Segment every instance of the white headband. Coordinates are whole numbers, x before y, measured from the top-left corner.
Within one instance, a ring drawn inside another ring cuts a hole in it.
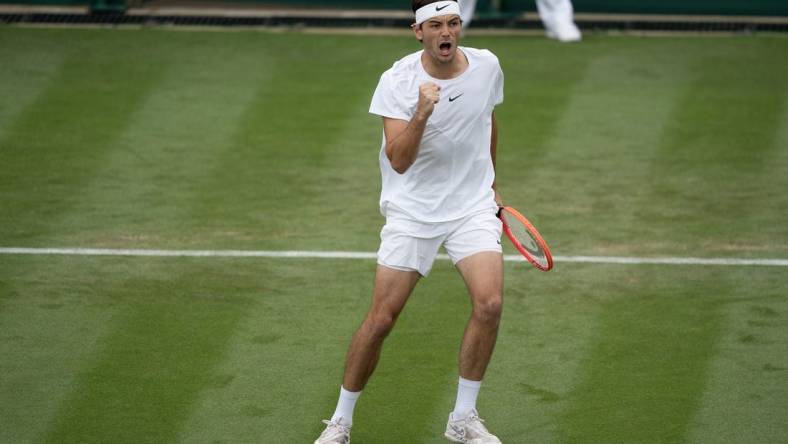
[[[443,0],[423,6],[416,11],[415,16],[415,24],[418,25],[434,17],[453,14],[460,15],[460,9],[457,1],[449,0]]]

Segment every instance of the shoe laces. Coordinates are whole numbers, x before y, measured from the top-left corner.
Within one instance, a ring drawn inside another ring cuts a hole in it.
[[[337,421],[325,420],[321,420],[327,427],[321,436],[327,433],[336,433],[349,434],[351,427],[342,424]]]
[[[471,428],[478,433],[489,434],[489,432],[484,425],[485,420],[479,417],[476,412],[472,412],[464,419],[466,426]]]

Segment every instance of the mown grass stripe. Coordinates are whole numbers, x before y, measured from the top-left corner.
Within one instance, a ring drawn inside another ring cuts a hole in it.
[[[785,277],[763,274],[757,278],[730,282],[730,294],[722,308],[724,327],[714,348],[714,355],[709,365],[708,376],[700,401],[700,406],[693,417],[686,442],[732,442],[769,443],[784,442],[788,436],[788,424],[785,420],[786,407],[788,403],[788,386],[785,382],[788,371],[788,337],[786,330],[788,323],[788,302]]]
[[[80,207],[66,212],[59,217],[61,225],[75,227],[71,235],[84,242],[106,241],[121,238],[150,236],[165,230],[162,221],[176,222],[185,233],[187,228],[179,221],[192,220],[190,202],[199,191],[194,184],[205,180],[208,165],[214,165],[227,155],[227,149],[238,122],[256,89],[269,85],[271,60],[265,51],[257,51],[256,57],[247,57],[254,44],[237,36],[238,46],[214,40],[212,35],[176,35],[156,53],[170,56],[155,90],[134,115],[121,135],[107,147],[103,167],[82,186]],[[75,389],[61,407],[60,416],[53,418],[49,435],[54,442],[64,438],[92,442],[129,442],[139,435],[142,441],[171,443],[182,430],[204,387],[222,383],[223,376],[217,377],[212,373],[212,363],[220,359],[241,318],[248,312],[236,307],[244,302],[230,298],[223,304],[215,304],[216,298],[203,298],[204,290],[214,294],[235,293],[236,289],[185,289],[200,301],[186,310],[178,307],[185,288],[182,281],[172,296],[152,304],[131,304],[115,316],[99,348],[86,360]],[[142,282],[132,283],[145,291],[167,291],[169,284]],[[145,208],[145,218],[139,218],[139,208]],[[156,36],[149,34],[140,36],[142,41]],[[137,344],[153,344],[148,350]],[[177,267],[177,262],[168,262],[168,267]],[[178,409],[167,408],[173,404],[179,405]],[[119,411],[120,415],[105,414]]]
[[[84,187],[103,167],[109,149],[123,133],[134,115],[153,91],[167,65],[165,58],[149,57],[146,49],[130,39],[115,38],[116,45],[108,45],[93,32],[47,30],[51,45],[62,49],[67,55],[49,83],[7,128],[0,143],[0,162],[2,169],[0,176],[0,198],[2,202],[0,221],[4,238],[48,240],[53,233],[62,235],[76,227],[61,223],[61,215],[81,207]]]
[[[620,297],[608,302],[600,313],[592,347],[561,418],[563,435],[566,441],[613,442],[673,442],[685,440],[692,431],[691,421],[702,404],[716,345],[725,332],[726,324],[722,301],[732,296],[733,292],[725,274],[715,269],[718,279],[701,289],[689,285],[678,287],[666,281],[653,269],[640,268],[632,273],[632,278],[642,283],[638,294],[633,297]],[[758,230],[750,226],[746,216],[756,208],[759,179],[773,146],[782,98],[765,85],[777,85],[779,80],[765,65],[744,71],[729,70],[730,50],[715,47],[690,60],[683,54],[674,63],[682,60],[689,66],[687,72],[672,89],[681,91],[671,114],[662,123],[656,156],[645,164],[651,169],[642,182],[646,191],[641,211],[635,213],[640,225],[651,224],[651,231],[641,238],[682,240],[686,246],[702,245],[706,239],[727,239],[760,245],[769,243],[749,241]],[[767,55],[747,53],[753,65]],[[657,321],[655,313],[670,313]],[[702,250],[719,254],[713,247]]]
[[[281,258],[336,259],[374,259],[378,256],[375,252],[341,251],[314,251],[284,250],[280,251],[262,250],[171,250],[149,249],[112,249],[90,248],[39,248],[5,247],[0,249],[0,254],[99,256],[175,257]],[[553,256],[556,263],[587,263],[637,265],[651,264],[656,265],[696,265],[719,266],[788,266],[788,259],[709,258],[689,257],[653,257],[593,256]],[[524,257],[517,255],[504,255],[504,260],[510,262],[524,262]],[[439,253],[438,260],[450,260],[449,255]]]
[[[206,232],[194,232],[194,221],[203,226],[210,223],[214,214],[206,211],[193,213],[194,202],[207,193],[201,186],[211,179],[211,168],[233,155],[232,140],[242,115],[249,107],[255,92],[264,88],[272,88],[271,75],[276,58],[247,39],[233,35],[217,40],[213,34],[174,34],[150,58],[168,56],[167,64],[153,93],[130,119],[127,127],[117,139],[108,145],[104,163],[79,192],[80,201],[78,209],[62,216],[61,224],[75,228],[69,233],[63,233],[60,241],[72,244],[121,243],[125,240],[154,240],[160,237],[207,238]],[[160,42],[154,33],[141,35],[139,40],[153,47]],[[235,188],[213,184],[213,189],[220,189],[227,200],[237,192]],[[229,219],[238,220],[236,215],[228,217],[222,204],[211,208]],[[256,57],[248,57],[253,50]]]
[[[661,244],[666,240],[686,246],[687,251],[701,249],[714,257],[734,249],[756,249],[772,255],[786,250],[784,217],[776,217],[771,208],[784,208],[785,194],[772,191],[785,174],[784,169],[772,168],[775,152],[782,148],[775,143],[782,125],[783,92],[788,88],[788,73],[781,62],[773,57],[775,49],[769,41],[762,43],[751,40],[743,40],[720,46],[704,42],[687,53],[694,55],[683,85],[676,85],[675,89],[683,89],[674,112],[664,124],[656,158],[649,165],[650,171],[641,178],[644,187],[643,204],[633,225],[649,227],[643,236]],[[749,69],[743,70],[729,68],[732,57]]]
[[[55,45],[47,45],[43,42],[44,38],[40,34],[30,33],[10,32],[6,29],[0,29],[0,39],[3,43],[0,47],[0,58],[3,67],[0,71],[0,135],[0,160],[4,160],[2,155],[6,130],[13,126],[19,116],[24,114],[25,109],[33,103],[40,94],[49,90],[53,79],[60,72],[62,63],[67,54],[62,47]]]
[[[784,441],[788,434],[788,423],[784,420],[788,395],[788,386],[784,383],[788,366],[788,338],[785,331],[788,324],[788,299],[785,289],[785,276],[778,278],[761,277],[732,283],[735,292],[724,308],[726,325],[715,348],[716,353],[710,365],[710,376],[703,395],[702,403],[693,419],[693,426],[687,442],[754,442],[763,443]],[[762,176],[764,193],[772,205],[757,208],[746,216],[753,218],[752,224],[768,231],[765,236],[775,239],[784,239],[780,232],[785,232],[785,224],[777,223],[785,218],[785,210],[788,206],[784,191],[788,188],[788,149],[788,88],[784,88],[780,130],[774,141],[773,155],[768,161]]]
[[[148,46],[113,33],[57,30],[17,30],[11,38],[27,40],[17,50],[29,53],[31,57],[8,61],[17,63],[6,72],[16,73],[15,77],[40,77],[45,69],[47,79],[35,94],[12,106],[13,115],[6,115],[0,140],[0,228],[3,238],[48,240],[80,228],[69,224],[63,216],[82,212],[84,187],[100,172],[112,147],[150,96],[167,65],[166,61],[146,57]],[[111,311],[87,304],[60,302],[79,298],[76,290],[51,277],[52,263],[44,264],[38,261],[9,261],[0,267],[21,280],[12,283],[13,296],[0,300],[3,310],[2,325],[14,329],[14,338],[30,347],[19,347],[12,340],[2,349],[4,360],[17,367],[3,373],[14,379],[2,385],[3,397],[11,404],[20,395],[24,400],[14,406],[27,412],[21,421],[3,429],[2,436],[14,435],[12,442],[37,442],[45,434],[50,420],[58,414],[62,401],[70,395],[83,358],[92,354],[96,338],[104,334]],[[17,388],[34,381],[31,371],[42,380],[26,394],[20,394]],[[10,80],[10,86],[29,84],[29,79],[22,80]],[[39,285],[49,291],[31,290]]]
[[[638,294],[630,294],[624,289],[602,303],[589,342],[592,346],[589,353],[583,355],[581,371],[567,398],[567,403],[559,421],[563,442],[624,442],[628,443],[679,442],[684,438],[706,381],[709,361],[715,353],[713,348],[722,327],[721,305],[730,292],[725,271],[718,269],[710,270],[719,279],[698,288],[678,280],[669,279],[656,267],[638,269],[627,278],[638,285]],[[687,271],[687,279],[691,279],[691,272]]]
[[[115,287],[105,290],[105,296],[121,306],[113,318],[107,334],[100,339],[91,356],[85,359],[68,398],[61,403],[59,415],[51,420],[45,442],[173,442],[201,390],[225,383],[225,376],[214,373],[214,367],[221,359],[238,322],[254,299],[248,293],[258,292],[259,288],[244,289],[240,284],[229,288],[208,264],[183,269],[178,263],[167,263],[154,275],[139,276],[119,281]],[[233,270],[222,270],[221,278],[234,274]],[[167,294],[168,298],[156,298],[156,294]]]
[[[68,257],[6,256],[0,259],[0,368],[0,423],[0,443],[24,443],[39,442],[46,429],[49,419],[57,415],[61,401],[70,394],[76,376],[91,353],[97,340],[105,334],[113,313],[104,300],[94,299],[87,295],[102,293],[115,284],[107,282],[115,276],[113,267],[102,258],[83,258],[77,265]]]

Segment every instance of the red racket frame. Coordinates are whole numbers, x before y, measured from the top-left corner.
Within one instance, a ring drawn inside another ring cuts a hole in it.
[[[520,213],[514,208],[507,206],[499,207],[498,216],[501,220],[503,224],[503,230],[514,246],[522,256],[538,269],[546,272],[553,268],[553,263],[552,255],[548,246],[536,228]],[[538,263],[513,234],[503,215],[504,211],[512,216],[525,226],[539,246],[544,251],[547,262],[546,266]]]

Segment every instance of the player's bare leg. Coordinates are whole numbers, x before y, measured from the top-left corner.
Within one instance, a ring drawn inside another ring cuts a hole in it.
[[[465,282],[471,297],[472,307],[472,312],[463,337],[459,360],[460,376],[469,380],[480,381],[483,377],[495,346],[502,309],[503,275],[503,263],[502,254],[497,252],[481,252],[468,257],[458,263],[457,267]]]
[[[372,304],[363,322],[353,337],[347,354],[346,365],[342,386],[351,391],[359,391],[363,389],[374,370],[379,358],[384,340],[391,330],[420,277],[419,273],[414,271],[401,271],[379,265],[376,272]]]
[[[390,332],[420,277],[419,273],[414,271],[401,271],[379,265],[376,272],[372,304],[363,322],[354,335],[347,353],[346,365],[340,397],[335,413],[330,421],[323,421],[328,426],[314,443],[318,444],[329,443],[345,443],[349,441],[355,402],[375,369],[381,353],[383,342]]]
[[[455,408],[449,416],[445,434],[446,438],[455,442],[469,442],[491,444],[500,444],[500,440],[486,429],[475,408],[476,400],[481,382],[494,350],[502,310],[503,266],[502,254],[497,252],[481,252],[468,257],[458,263],[457,267],[467,286],[472,302],[472,312],[465,331],[461,346],[459,361],[460,378]]]

